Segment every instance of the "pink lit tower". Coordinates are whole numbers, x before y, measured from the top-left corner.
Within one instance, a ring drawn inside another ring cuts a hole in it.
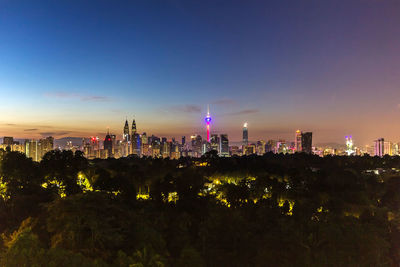
[[[210,128],[211,118],[209,110],[209,106],[208,105],[207,112],[207,117],[206,115],[205,120],[207,127],[207,142],[210,142]]]

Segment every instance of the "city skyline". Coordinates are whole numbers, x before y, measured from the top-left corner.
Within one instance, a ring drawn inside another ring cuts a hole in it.
[[[10,134],[6,134],[0,135],[0,141],[4,135],[4,137],[11,136],[17,140],[32,140],[45,138],[50,136],[55,138],[56,140],[69,139],[89,139],[93,137],[98,137],[103,138],[109,134],[117,135],[117,140],[125,140],[126,136],[125,132],[127,125],[126,123],[125,126],[119,129],[110,128],[108,125],[104,131],[84,133],[86,132],[81,132],[81,136],[75,136],[67,134],[74,131],[66,131],[60,136],[55,132],[42,132],[38,133],[36,128],[22,130],[24,133],[18,132],[14,135]],[[134,127],[138,135],[145,133],[167,138],[169,140],[176,138],[181,138],[182,136],[189,137],[192,135],[201,135],[206,141],[208,136],[207,129],[207,120],[200,121],[201,126],[196,127],[197,131],[194,131],[186,133],[176,133],[175,135],[165,134],[155,132],[150,129],[144,130],[140,128],[136,129],[136,119],[133,119]],[[273,135],[273,134],[259,138],[250,135],[247,143],[255,143],[261,140],[265,141],[270,140],[284,140],[296,143],[296,137],[293,137],[294,130],[279,135]],[[235,129],[236,132],[231,136],[236,136],[236,139],[231,140],[232,143],[243,144],[244,140],[244,128],[248,133],[248,123],[247,121]],[[334,145],[345,145],[348,136],[343,136],[342,140],[326,142],[313,141],[314,145],[323,146],[331,144]],[[218,134],[225,134],[228,132],[216,127],[216,129],[210,129],[209,135]],[[369,140],[364,145],[359,142],[355,142],[359,146],[368,146],[375,143],[375,139],[383,138],[379,137]],[[205,118],[208,118],[209,114],[209,104],[208,106]],[[297,134],[300,130],[298,129],[294,132]],[[210,121],[210,125],[214,126]],[[124,122],[127,123],[128,119]],[[317,138],[313,138],[314,139],[320,140]],[[398,140],[392,140],[396,142]],[[315,132],[311,129],[311,131]]]
[[[208,106],[206,120],[206,135],[192,134],[190,138],[190,143],[186,141],[186,136],[182,136],[181,143],[177,137],[168,138],[144,132],[140,135],[135,119],[132,120],[131,128],[127,118],[122,129],[122,134],[114,134],[108,129],[104,138],[96,136],[77,138],[64,139],[64,144],[55,142],[54,138],[50,136],[36,140],[31,138],[22,140],[9,136],[4,136],[0,146],[0,150],[8,150],[21,152],[36,161],[40,161],[45,154],[53,149],[64,150],[81,151],[87,159],[103,158],[117,158],[130,156],[177,159],[181,157],[200,157],[212,151],[222,157],[249,155],[264,155],[269,152],[276,153],[291,154],[300,152],[308,154],[314,154],[322,157],[336,155],[357,156],[366,155],[382,157],[386,155],[395,156],[400,156],[400,143],[386,140],[382,138],[373,141],[374,145],[354,146],[352,136],[345,136],[345,144],[327,145],[313,143],[313,133],[296,130],[292,139],[285,140],[281,138],[275,139],[251,141],[248,137],[248,122],[243,123],[242,142],[229,142],[229,134],[218,134],[210,132],[211,115]]]
[[[382,137],[386,140],[400,141],[400,124],[396,123],[400,113],[400,12],[400,3],[392,1],[356,0],[341,3],[315,2],[244,3],[240,1],[190,3],[182,1],[155,1],[120,3],[96,2],[96,4],[73,2],[0,1],[0,44],[0,92],[5,100],[0,107],[0,136],[13,136],[17,138],[42,138],[50,135],[56,138],[97,136],[110,131],[120,134],[120,118],[136,116],[140,131],[168,137],[190,136],[195,133],[204,136],[206,109],[208,103],[212,109],[211,133],[227,133],[232,143],[242,140],[242,123],[249,122],[249,141],[276,139],[280,138],[292,140],[294,130],[312,131],[314,143],[343,143],[343,137],[351,134],[356,145],[367,145]]]

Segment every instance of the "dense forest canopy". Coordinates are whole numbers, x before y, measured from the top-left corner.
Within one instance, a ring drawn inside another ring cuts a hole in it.
[[[35,162],[18,152],[0,151],[0,200],[1,266],[398,266],[400,259],[400,157],[338,156],[321,157],[303,154],[286,155],[269,153],[262,156],[220,158],[212,151],[199,159],[183,158],[176,160],[132,157],[88,160],[79,152],[55,150],[47,153],[40,162]]]

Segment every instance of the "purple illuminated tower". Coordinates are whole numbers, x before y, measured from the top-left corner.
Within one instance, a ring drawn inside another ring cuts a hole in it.
[[[205,120],[207,127],[207,142],[210,142],[210,126],[211,118],[209,110],[209,106],[208,105],[207,117],[206,115]]]

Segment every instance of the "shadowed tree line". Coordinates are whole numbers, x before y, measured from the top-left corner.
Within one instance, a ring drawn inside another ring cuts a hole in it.
[[[212,151],[199,159],[183,158],[176,160],[129,157],[125,158],[88,161],[80,152],[62,151],[49,151],[40,162],[35,162],[18,152],[0,151],[0,266],[252,266],[398,266],[400,259],[400,175],[400,157],[320,157],[303,154],[267,154],[263,156],[220,158]]]

